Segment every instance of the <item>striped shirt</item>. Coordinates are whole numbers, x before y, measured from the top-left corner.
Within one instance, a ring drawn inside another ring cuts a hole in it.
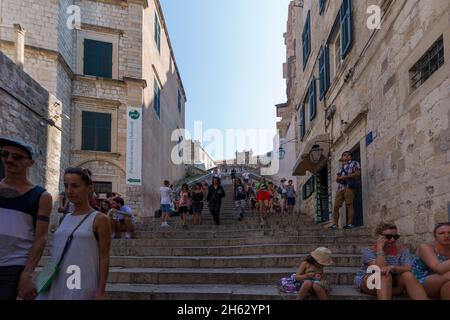
[[[359,288],[362,280],[366,275],[366,273],[369,263],[373,263],[376,259],[376,253],[372,247],[365,247],[362,251],[361,264],[361,268],[357,273],[355,277],[355,285]],[[385,260],[388,266],[395,266],[412,265],[413,258],[408,249],[403,249],[398,251],[397,255],[385,255]]]
[[[9,266],[25,266],[28,259],[28,254],[33,244],[36,222],[36,218],[38,213],[40,197],[46,190],[36,185],[34,188],[24,194],[14,198],[5,198],[0,195],[0,267]]]

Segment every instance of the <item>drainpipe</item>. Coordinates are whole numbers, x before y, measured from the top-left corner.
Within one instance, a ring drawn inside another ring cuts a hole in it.
[[[21,68],[23,68],[24,64],[24,59],[25,39],[25,34],[26,32],[24,28],[19,24],[14,24],[15,38],[15,63]]]

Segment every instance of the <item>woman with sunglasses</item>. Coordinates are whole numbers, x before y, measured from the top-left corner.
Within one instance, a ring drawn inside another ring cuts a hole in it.
[[[450,222],[437,224],[433,231],[434,241],[429,244],[424,244],[420,245],[417,252],[417,256],[414,260],[413,265],[413,273],[418,280],[424,287],[428,295],[435,298],[439,298],[443,300],[450,300]]]
[[[416,300],[427,300],[428,298],[424,289],[411,272],[412,266],[412,257],[409,250],[396,243],[399,238],[397,225],[385,223],[380,223],[376,229],[376,234],[377,240],[372,246],[364,248],[361,260],[361,268],[356,275],[355,280],[356,286],[364,293],[377,296],[379,300],[391,300],[393,296],[403,294],[405,290],[411,299]],[[371,274],[367,272],[368,267],[374,265],[378,266],[381,272],[380,277],[380,285],[379,289],[370,289],[372,281]]]

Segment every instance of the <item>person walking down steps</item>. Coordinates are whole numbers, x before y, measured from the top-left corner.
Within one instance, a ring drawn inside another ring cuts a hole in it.
[[[222,200],[226,195],[224,190],[220,183],[220,182],[219,178],[214,178],[212,184],[209,188],[208,194],[207,197],[207,201],[209,205],[209,209],[212,215],[216,225],[220,225],[220,213]]]
[[[246,198],[247,198],[244,186],[243,186],[242,182],[238,177],[236,180],[236,184],[234,189],[234,193],[235,207],[237,211],[238,219],[240,222],[244,217],[245,208],[246,202]]]

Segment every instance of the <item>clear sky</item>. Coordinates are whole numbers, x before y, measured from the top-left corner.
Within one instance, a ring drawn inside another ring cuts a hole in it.
[[[213,128],[221,130],[225,136],[225,129],[240,129],[275,130],[277,122],[275,104],[286,102],[285,81],[282,76],[282,63],[286,60],[283,34],[286,30],[289,0],[161,0],[165,18],[175,55],[187,96],[186,113],[186,127],[192,134],[194,130],[194,121],[203,120],[203,131]],[[269,151],[272,147],[272,139],[266,138],[264,142],[259,141],[257,145],[247,145],[260,154]],[[225,158],[232,158],[234,154],[234,147],[224,151]],[[217,155],[212,155],[217,161]]]

